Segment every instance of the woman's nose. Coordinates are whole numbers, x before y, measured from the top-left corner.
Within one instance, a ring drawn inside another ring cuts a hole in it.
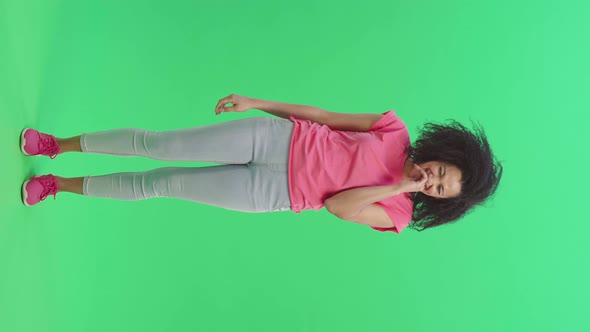
[[[429,187],[434,186],[436,183],[437,182],[435,177],[434,174],[430,173],[428,175],[427,183]]]
[[[428,175],[426,183],[427,188],[430,188],[433,184],[434,180],[433,175],[432,173],[428,173]]]

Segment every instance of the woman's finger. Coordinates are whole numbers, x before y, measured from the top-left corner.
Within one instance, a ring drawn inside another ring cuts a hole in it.
[[[215,113],[218,114],[222,111],[221,109],[222,105],[223,105],[221,101],[219,101],[216,106],[215,109]]]
[[[233,102],[233,100],[232,95],[230,95],[226,97],[221,99],[220,102],[221,103],[226,104],[232,102]]]
[[[226,97],[219,100],[219,101],[215,107],[215,114],[218,114],[222,112],[231,112],[231,111],[226,109],[225,105],[231,103],[233,104],[233,99],[231,95],[230,95]]]
[[[231,95],[226,97],[219,100],[219,101],[216,107],[216,111],[217,110],[229,103],[233,103],[233,100]]]
[[[428,177],[426,174],[421,180],[420,182],[424,184],[425,185],[428,181]]]
[[[421,175],[421,179],[426,179],[428,176],[426,172],[426,171],[416,164],[413,165],[419,170],[419,171]]]
[[[426,188],[426,186],[428,182],[428,175],[423,169],[422,174],[423,172],[423,177],[421,183],[421,190],[427,189]]]

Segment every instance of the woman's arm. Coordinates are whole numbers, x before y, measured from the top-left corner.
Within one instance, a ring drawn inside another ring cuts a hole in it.
[[[340,192],[325,200],[324,205],[327,210],[341,219],[378,227],[390,227],[392,223],[384,209],[375,203],[392,196],[408,192],[414,192],[421,191],[424,187],[428,179],[426,172],[414,163],[414,168],[420,173],[419,177],[405,179],[393,185],[362,187],[347,190]]]
[[[315,107],[277,102],[266,101],[255,98],[255,108],[280,117],[287,118],[291,115],[298,119],[310,120],[313,122],[330,127],[333,130],[366,132],[384,115],[376,113],[357,113],[353,114],[332,112]]]
[[[287,119],[292,116],[298,119],[309,120],[316,123],[327,126],[334,130],[367,132],[383,115],[374,113],[359,113],[353,114],[332,112],[316,107],[303,105],[269,101],[232,94],[218,102],[215,112],[219,114],[223,112],[243,112],[252,109],[258,109],[281,118]],[[234,106],[224,106],[231,102]]]
[[[281,118],[289,119],[290,115],[298,119],[309,120],[320,124],[324,124],[325,120],[324,120],[330,112],[320,108],[310,106],[277,102],[251,98],[252,102],[252,108],[258,109]]]
[[[279,117],[287,119],[291,116],[293,116],[299,119],[310,120],[314,122],[322,123],[327,114],[331,113],[331,112],[315,107],[303,105],[291,104],[280,102],[276,102],[242,96],[234,94],[228,96],[219,100],[215,109],[215,113],[218,114],[226,112],[244,112],[253,109],[258,109]],[[226,106],[231,103],[233,106]]]
[[[328,211],[342,219],[346,219],[354,216],[364,209],[366,207],[374,203],[398,194],[403,193],[401,186],[398,184],[394,185],[363,187],[351,189],[340,192],[326,200],[324,205]]]

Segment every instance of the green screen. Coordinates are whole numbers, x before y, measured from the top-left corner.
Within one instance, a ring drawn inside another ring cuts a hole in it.
[[[588,235],[590,228],[583,198],[588,192],[588,121],[590,5],[587,1],[502,0],[492,1],[208,1],[144,1],[0,0],[0,141],[3,147],[0,201],[0,328],[1,332],[158,331],[454,331],[588,331]],[[382,113],[393,108],[406,123],[414,140],[422,122],[454,118],[468,125],[472,119],[485,128],[493,150],[506,169],[496,197],[458,222],[422,232],[406,229],[399,235],[340,220],[325,210],[248,214],[185,201],[163,198],[132,202],[90,198],[62,193],[30,208],[21,204],[21,183],[31,175],[52,174],[68,177],[146,170],[170,166],[205,166],[211,164],[171,162],[71,152],[55,158],[22,156],[19,146],[19,132],[27,126],[61,137],[116,128],[172,130],[270,114],[259,111],[213,115],[217,100],[231,93],[270,100],[311,105],[342,113]]]

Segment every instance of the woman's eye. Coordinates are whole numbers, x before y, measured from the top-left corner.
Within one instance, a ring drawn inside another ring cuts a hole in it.
[[[439,175],[443,176],[442,175],[442,167],[439,167]]]

